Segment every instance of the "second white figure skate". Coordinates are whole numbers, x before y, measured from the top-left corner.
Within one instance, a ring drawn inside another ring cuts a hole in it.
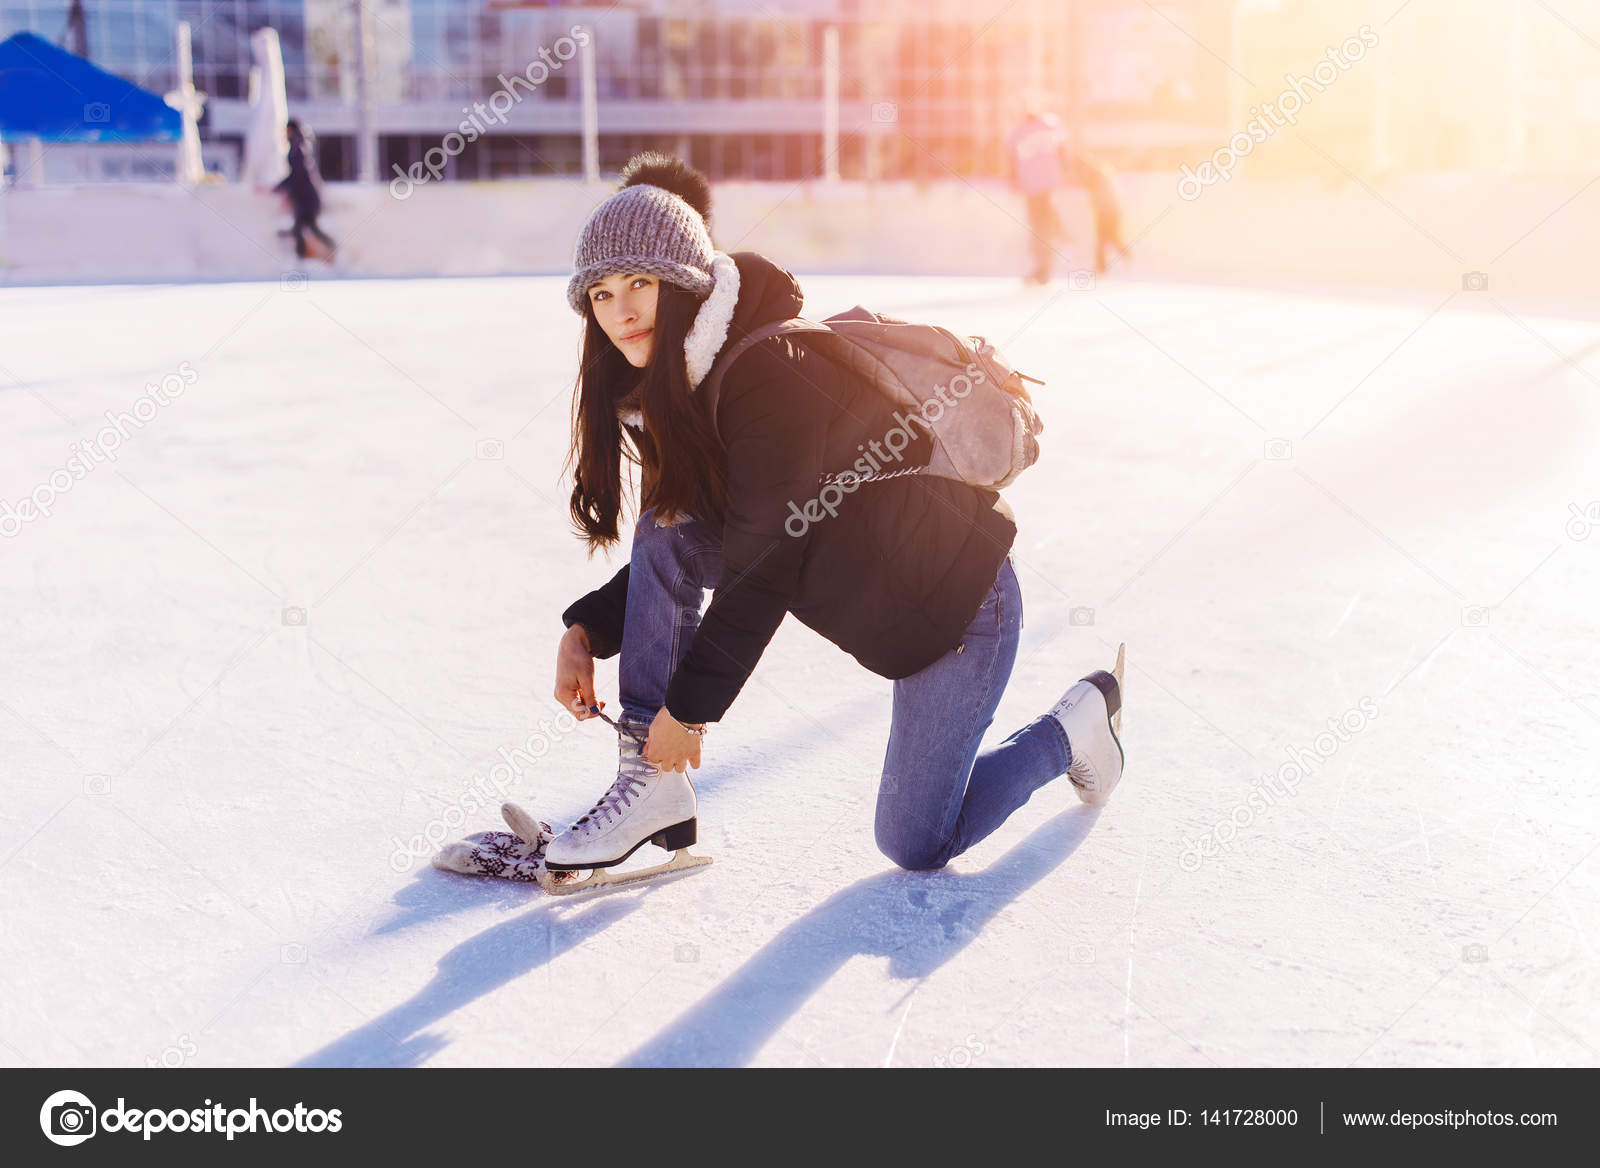
[[[710,864],[710,858],[692,855],[687,850],[697,838],[697,797],[687,774],[663,771],[643,757],[646,728],[614,724],[618,728],[619,762],[616,781],[587,813],[547,845],[540,882],[545,891],[558,895],[570,895],[600,888],[637,883]],[[621,873],[611,872],[647,842],[676,853],[669,862],[644,869]],[[579,880],[572,875],[586,869],[592,874]]]
[[[1120,645],[1112,672],[1097,670],[1072,686],[1050,712],[1067,733],[1073,758],[1067,774],[1083,802],[1098,807],[1105,803],[1120,780],[1124,767],[1124,754],[1120,740],[1125,645]]]

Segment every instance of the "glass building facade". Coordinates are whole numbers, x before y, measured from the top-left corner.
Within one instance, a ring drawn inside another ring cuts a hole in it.
[[[989,7],[962,0],[788,0],[780,11],[757,0],[649,0],[586,6],[527,0],[369,0],[373,38],[369,80],[382,174],[415,162],[515,74],[524,74],[581,24],[594,31],[603,170],[613,169],[640,147],[681,152],[716,179],[796,179],[821,173],[824,29],[838,28],[841,73],[840,172],[844,178],[990,176],[1004,173],[1004,140],[1025,90],[1041,91],[1089,142],[1127,165],[1164,164],[1194,141],[1208,141],[1227,120],[1226,76],[1208,65],[1194,42],[1174,33],[1169,18],[1174,12],[1205,41],[1227,43],[1232,0],[1166,0],[1162,14],[1140,0],[1021,0]],[[89,56],[98,64],[157,94],[174,88],[173,27],[181,19],[193,28],[196,87],[210,96],[202,132],[211,160],[237,150],[244,127],[252,31],[267,24],[279,31],[291,113],[317,131],[326,178],[354,178],[353,16],[350,0],[84,0]],[[543,71],[537,87],[518,87],[517,109],[450,159],[447,177],[470,180],[580,171],[577,60]],[[25,28],[63,44],[69,0],[0,0],[0,37]]]

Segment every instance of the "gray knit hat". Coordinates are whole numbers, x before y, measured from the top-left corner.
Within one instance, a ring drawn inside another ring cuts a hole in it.
[[[609,197],[595,209],[581,229],[574,253],[574,272],[566,293],[573,309],[582,315],[589,286],[608,275],[631,272],[651,275],[702,296],[712,291],[714,247],[704,219],[685,199],[661,187],[639,182]]]

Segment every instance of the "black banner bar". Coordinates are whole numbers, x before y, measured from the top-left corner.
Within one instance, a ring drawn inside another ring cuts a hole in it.
[[[868,1071],[604,1070],[128,1070],[63,1068],[0,1071],[0,1147],[29,1153],[23,1161],[115,1157],[120,1163],[195,1153],[220,1160],[289,1151],[298,1159],[393,1153],[404,1157],[470,1155],[497,1147],[559,1162],[660,1155],[669,1148],[711,1161],[830,1151],[850,1131],[887,1138],[899,1161],[918,1147],[940,1158],[986,1156],[1036,1137],[1111,1149],[1388,1149],[1453,1153],[1586,1146],[1596,1136],[1596,1070],[946,1070]]]

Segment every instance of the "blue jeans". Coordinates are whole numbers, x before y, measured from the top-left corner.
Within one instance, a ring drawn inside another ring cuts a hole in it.
[[[994,831],[1040,787],[1065,773],[1072,757],[1066,733],[1052,717],[1042,715],[998,745],[979,752],[1015,662],[1022,617],[1020,588],[1009,555],[959,644],[923,670],[894,683],[892,723],[878,795],[875,828],[877,846],[894,864],[911,869],[940,868]],[[648,511],[636,526],[630,564],[627,610],[619,664],[619,697],[626,717],[648,723],[662,706],[669,681],[698,628],[705,589],[715,588],[723,571],[719,532],[697,519],[661,528]]]
[[[646,511],[636,523],[631,554],[625,619],[619,659],[619,700],[626,720],[649,724],[664,704],[667,686],[699,626],[705,590],[715,588],[722,577],[723,565],[720,531],[704,521],[689,517],[673,527],[656,524],[653,511]]]

